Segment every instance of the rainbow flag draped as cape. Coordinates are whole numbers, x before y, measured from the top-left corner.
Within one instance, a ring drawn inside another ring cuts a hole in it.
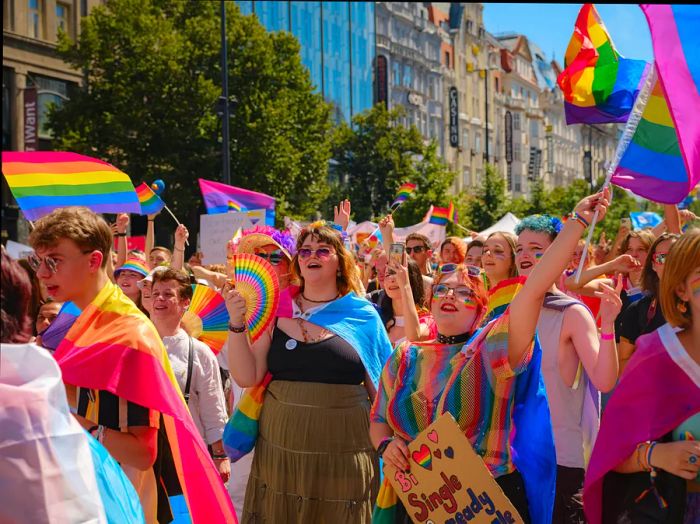
[[[208,214],[226,213],[233,210],[230,207],[230,201],[240,205],[242,209],[249,210],[262,209],[266,209],[266,224],[274,227],[275,215],[275,198],[268,195],[200,178],[199,183]]]
[[[55,357],[61,369],[64,383],[81,387],[108,391],[129,401],[160,412],[182,493],[168,493],[169,498],[184,495],[192,522],[220,523],[237,521],[230,498],[204,443],[190,415],[172,371],[164,346],[154,326],[123,293],[116,285],[108,283],[80,315],[56,350]]]
[[[140,215],[148,215],[160,212],[165,206],[165,204],[159,196],[144,182],[135,188],[141,208]]]
[[[128,175],[111,165],[100,160],[70,152],[43,152],[2,152],[2,171],[13,195],[28,220],[36,220],[48,214],[55,209],[68,206],[85,206],[98,213],[140,213],[139,199]]]
[[[408,182],[401,185],[397,193],[397,195],[391,206],[393,208],[398,206],[407,200],[410,195],[414,192],[416,188],[416,184],[410,183]]]
[[[618,54],[604,25],[593,4],[584,4],[577,18],[573,34],[565,54],[565,67],[557,80],[565,99],[565,112],[567,124],[622,122],[627,120],[639,91],[643,73],[647,65],[645,61],[625,59]]]

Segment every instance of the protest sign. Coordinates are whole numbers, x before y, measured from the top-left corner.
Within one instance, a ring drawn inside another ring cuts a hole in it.
[[[451,414],[446,413],[422,432],[408,445],[410,472],[401,472],[385,462],[384,472],[400,498],[410,517],[416,524],[459,524],[467,522],[474,524],[493,524],[522,523],[522,519],[494,479],[485,465],[455,421]]]
[[[5,247],[8,254],[13,258],[18,260],[25,258],[34,251],[30,246],[16,242],[12,240],[8,240]]]
[[[200,237],[201,251],[203,255],[202,264],[226,264],[226,247],[227,243],[234,235],[239,228],[247,229],[253,227],[247,212],[232,212],[226,213],[200,215]]]

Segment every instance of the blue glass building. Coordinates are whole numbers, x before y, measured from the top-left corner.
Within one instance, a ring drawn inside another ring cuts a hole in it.
[[[334,104],[336,121],[350,121],[354,115],[370,108],[373,103],[373,63],[375,55],[375,2],[269,1],[237,1],[240,11],[245,15],[254,14],[269,31],[289,31],[300,41],[302,62],[309,70],[313,84],[326,100]]]

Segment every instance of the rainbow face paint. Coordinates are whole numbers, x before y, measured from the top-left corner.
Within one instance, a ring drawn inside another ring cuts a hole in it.
[[[543,257],[544,253],[542,252],[537,252],[533,253],[533,255],[536,260],[540,260]]]

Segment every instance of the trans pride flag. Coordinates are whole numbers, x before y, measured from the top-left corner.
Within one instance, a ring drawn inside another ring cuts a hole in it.
[[[584,4],[578,15],[571,40],[565,54],[565,68],[556,80],[564,93],[567,124],[584,123],[621,123],[627,121],[640,88],[643,73],[647,65],[645,61],[625,59],[619,55],[602,21],[593,4]]]
[[[118,287],[109,282],[82,312],[58,347],[54,356],[59,365],[65,383],[81,387],[108,391],[119,397],[161,413],[168,444],[172,453],[172,470],[177,472],[181,494],[168,482],[168,497],[184,495],[192,522],[233,523],[237,522],[230,498],[210,457],[205,444],[193,422],[173,374],[160,337],[152,324],[121,291]]]
[[[275,218],[275,198],[268,195],[200,178],[199,183],[204,200],[205,205],[209,214],[226,213],[233,210],[230,206],[230,202],[240,205],[245,210],[266,209],[266,225],[274,226]]]

